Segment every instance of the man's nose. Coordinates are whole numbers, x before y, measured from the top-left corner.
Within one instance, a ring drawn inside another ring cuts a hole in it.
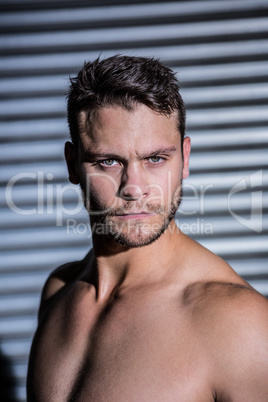
[[[134,200],[132,201],[138,200],[145,197],[149,195],[149,190],[150,188],[148,183],[147,176],[146,172],[141,168],[133,167],[129,167],[124,170],[119,191],[119,196],[124,199],[128,201]]]

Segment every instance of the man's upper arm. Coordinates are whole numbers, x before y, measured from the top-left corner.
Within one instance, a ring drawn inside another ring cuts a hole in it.
[[[232,400],[252,402],[268,402],[268,302],[263,297],[253,293],[243,295],[234,305],[233,310],[227,313],[228,319],[224,321],[221,329],[222,333],[218,332],[218,336],[223,338],[215,341],[214,351],[217,368],[217,387],[218,400],[225,400],[219,396],[226,395]],[[216,345],[218,345],[218,352],[217,350]]]
[[[248,392],[252,399],[260,402],[268,401],[268,302],[264,299],[263,302],[257,302],[250,313],[248,328],[245,329],[246,334],[244,340],[242,337],[241,341],[243,346],[242,350],[243,354],[241,357],[242,362],[245,361],[245,365],[247,365],[248,375],[247,374],[248,381],[247,386]]]

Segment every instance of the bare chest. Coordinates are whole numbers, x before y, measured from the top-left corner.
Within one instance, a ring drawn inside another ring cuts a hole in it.
[[[208,365],[197,338],[192,332],[187,315],[171,300],[148,298],[129,299],[119,298],[114,300],[103,309],[99,310],[93,301],[88,300],[88,310],[83,303],[70,309],[68,315],[64,314],[54,321],[53,337],[50,330],[40,341],[40,360],[43,365],[42,371],[46,374],[40,384],[48,398],[57,398],[68,401],[133,401],[175,401],[208,402],[214,400],[207,385]]]

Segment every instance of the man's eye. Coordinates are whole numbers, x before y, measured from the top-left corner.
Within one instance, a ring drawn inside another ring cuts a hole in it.
[[[100,162],[100,163],[105,166],[113,166],[117,164],[117,161],[113,159],[107,159]]]
[[[163,160],[163,158],[159,156],[153,156],[149,158],[150,162],[157,163],[162,162]]]

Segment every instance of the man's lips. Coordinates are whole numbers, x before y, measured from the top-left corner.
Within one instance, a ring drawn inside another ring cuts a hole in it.
[[[116,217],[123,219],[141,219],[145,218],[149,216],[155,215],[155,213],[153,212],[149,212],[141,211],[139,212],[130,212],[119,214],[113,215]]]

